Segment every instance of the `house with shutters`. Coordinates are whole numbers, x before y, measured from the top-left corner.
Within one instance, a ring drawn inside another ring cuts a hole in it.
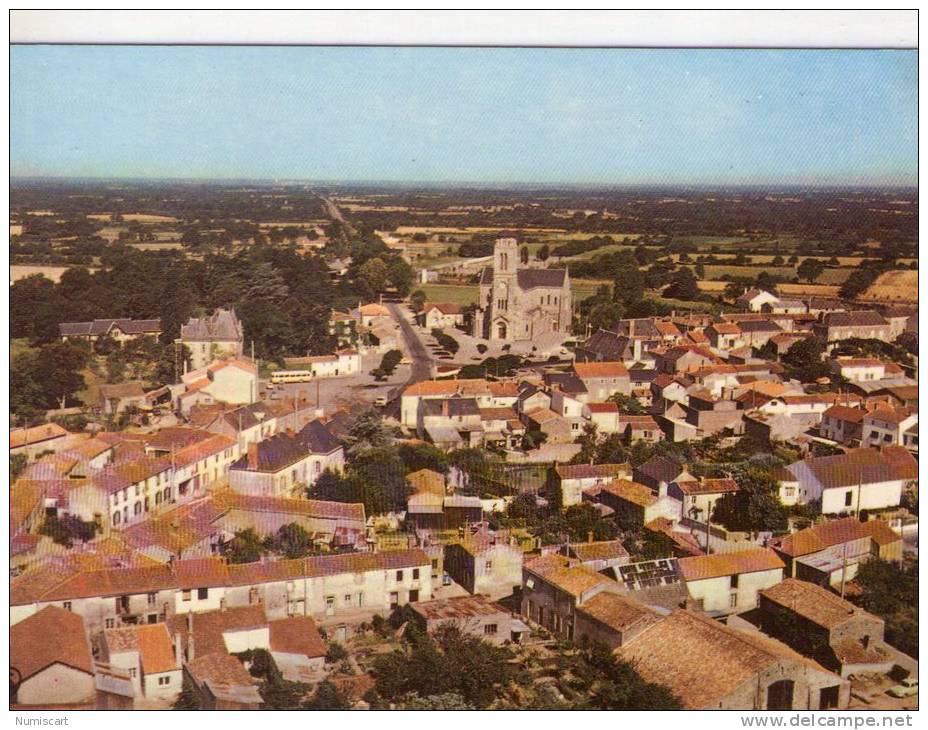
[[[191,370],[199,370],[206,367],[215,360],[225,357],[237,358],[243,356],[244,336],[244,329],[234,310],[220,308],[205,317],[191,318],[182,326],[180,336],[175,342],[186,347],[190,354],[188,362]]]

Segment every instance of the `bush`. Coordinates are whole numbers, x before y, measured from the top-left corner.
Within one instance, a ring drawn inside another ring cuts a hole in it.
[[[338,642],[332,642],[327,648],[326,656],[325,658],[327,663],[338,663],[348,658],[349,654],[346,648]]]

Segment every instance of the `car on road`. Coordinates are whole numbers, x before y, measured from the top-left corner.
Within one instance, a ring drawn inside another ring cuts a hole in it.
[[[406,365],[410,365],[412,364],[412,360],[408,357],[404,357],[401,359],[399,364]]]
[[[898,684],[887,690],[887,694],[893,697],[900,698],[904,698],[916,695],[918,694],[918,678],[910,676],[904,679]]]
[[[385,407],[388,403],[388,399],[384,396],[378,396],[374,401],[374,405],[378,407]]]

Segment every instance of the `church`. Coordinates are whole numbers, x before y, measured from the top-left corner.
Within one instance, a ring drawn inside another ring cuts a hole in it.
[[[480,281],[480,297],[474,317],[473,336],[491,340],[518,341],[531,341],[549,333],[568,336],[572,320],[572,299],[568,269],[517,268],[520,253],[517,239],[510,235],[503,235],[496,240],[494,248],[494,266],[482,271]]]

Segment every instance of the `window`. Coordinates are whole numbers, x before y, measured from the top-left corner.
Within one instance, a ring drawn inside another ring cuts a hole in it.
[[[795,494],[795,487],[785,487],[785,496],[789,497],[793,497]]]
[[[63,602],[63,608],[68,611],[72,611],[72,602],[68,601],[64,601],[66,602]]]
[[[852,502],[853,492],[848,490],[845,494],[845,506],[851,506]]]
[[[156,593],[152,592],[147,594],[147,602],[149,606],[155,605],[156,601]]]
[[[183,590],[182,593],[182,601],[190,601],[191,597],[191,591],[189,590]]]
[[[325,604],[327,609],[329,609],[334,608],[335,602],[335,597],[333,596],[326,596],[325,599]]]
[[[485,563],[485,570],[488,571],[492,570],[492,568],[493,564],[491,560],[486,560]]]
[[[412,602],[417,602],[419,599],[419,591],[415,589],[409,591],[409,601]]]
[[[731,588],[735,589],[739,587],[738,586],[739,576],[736,574],[731,576]]]
[[[734,609],[737,605],[737,597],[738,599],[737,593],[732,593],[730,596],[730,607]]]
[[[493,635],[497,634],[498,629],[497,624],[485,624],[484,627],[484,635]]]
[[[345,594],[344,597],[344,601],[343,601],[345,606],[351,606],[352,602],[352,595],[350,594]]]
[[[158,677],[158,685],[161,686],[166,686],[170,685],[170,676],[166,676],[162,677]]]
[[[115,626],[115,619],[110,618],[106,618],[108,619],[105,619],[105,628],[114,628]]]
[[[136,501],[138,502],[135,502],[133,510],[135,515],[140,515],[142,511],[142,502],[140,501]]]
[[[412,570],[412,576],[413,580],[418,580],[419,578],[419,569],[417,568]]]
[[[404,579],[404,571],[402,570],[397,570],[396,573],[396,581],[403,581]]]
[[[130,677],[135,678],[137,675],[137,668],[133,667],[129,668],[129,673]]]
[[[204,600],[208,598],[208,588],[198,588],[197,594],[198,596],[198,600]]]
[[[112,519],[113,525],[115,526],[119,525],[121,520],[121,516],[120,512],[116,511],[118,512],[114,512]]]

